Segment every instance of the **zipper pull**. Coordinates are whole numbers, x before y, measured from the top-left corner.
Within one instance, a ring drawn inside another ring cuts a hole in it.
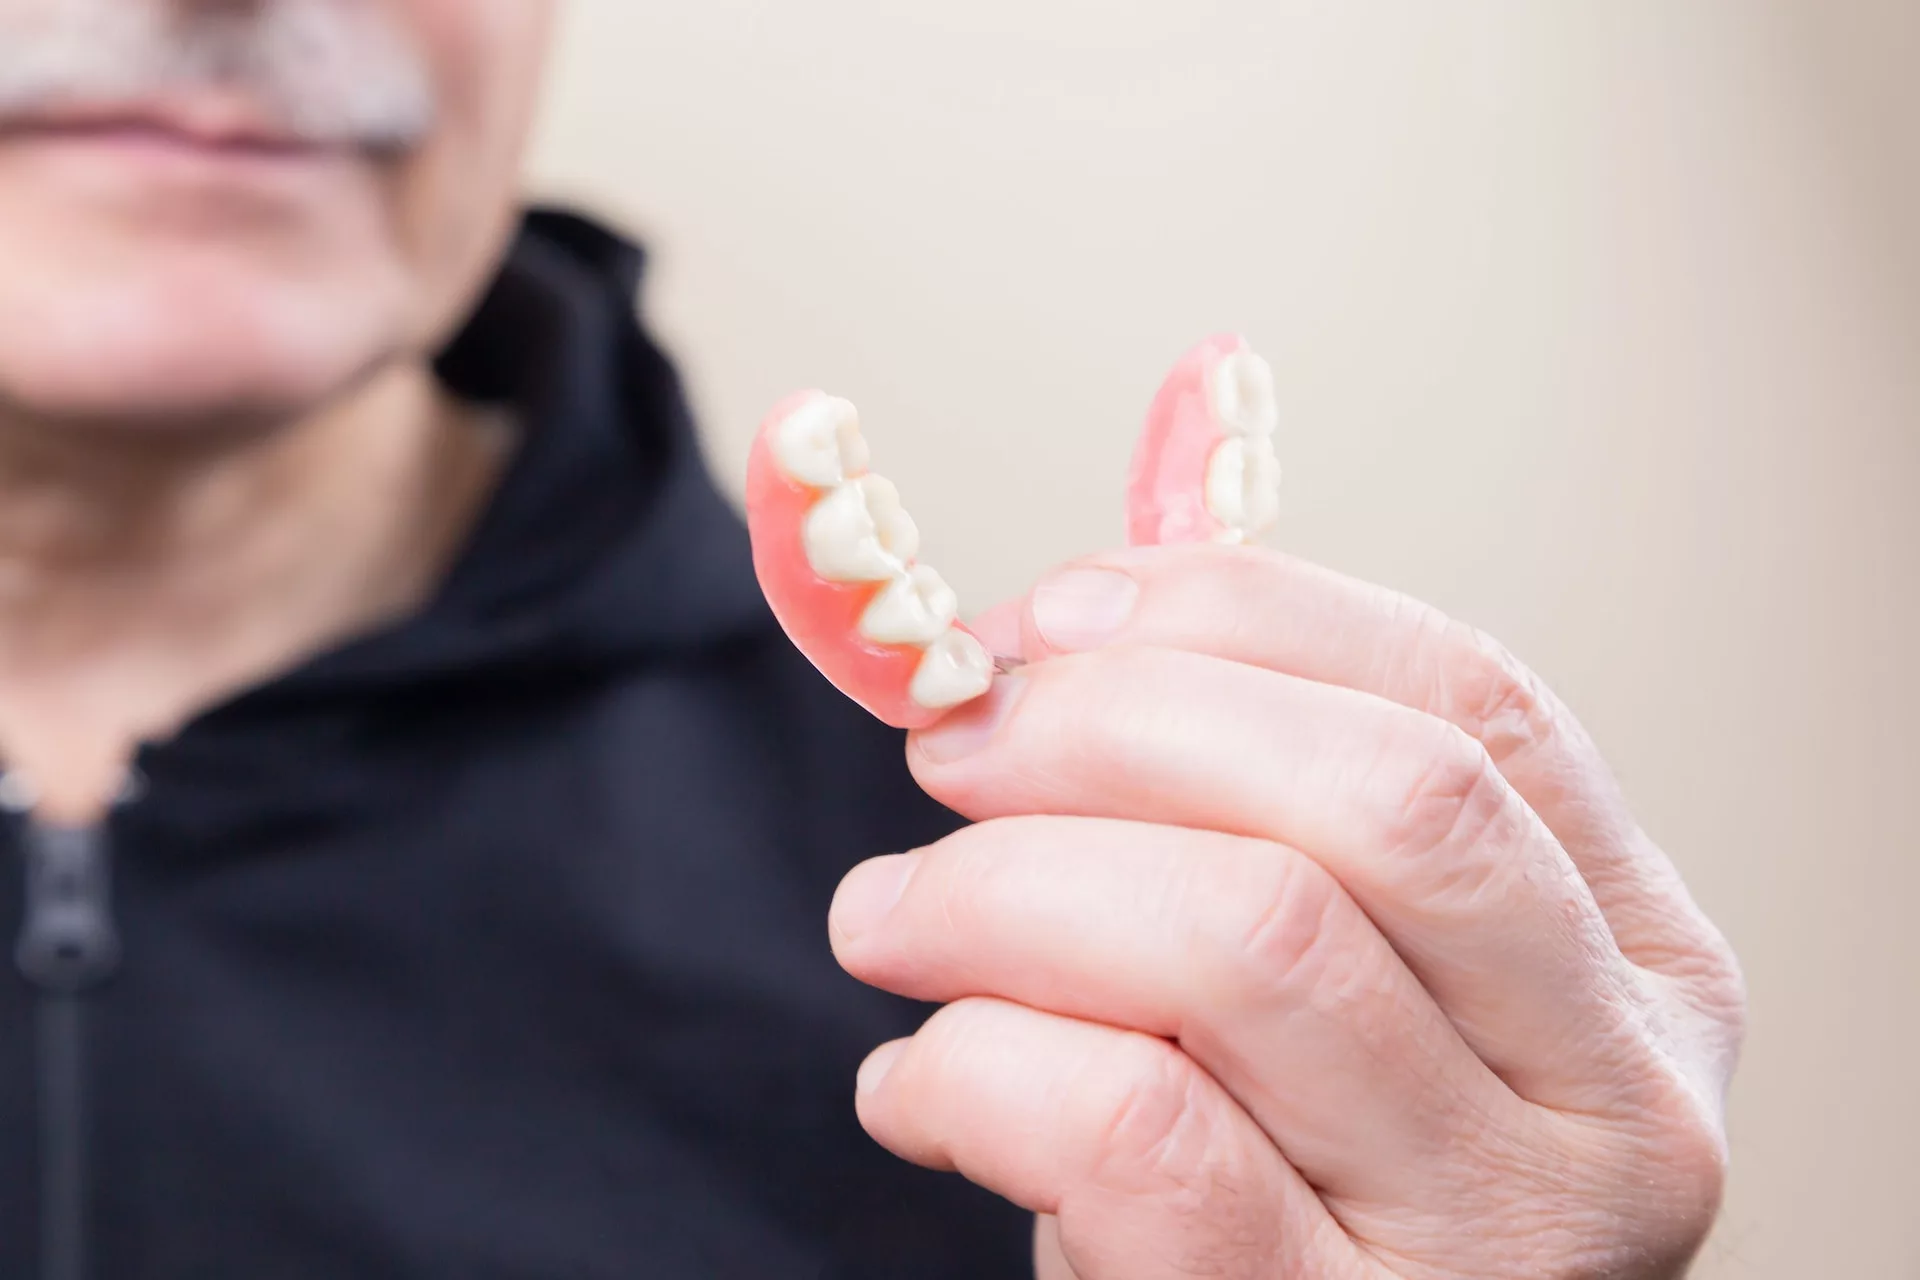
[[[16,946],[16,965],[29,980],[48,992],[77,993],[107,979],[118,965],[121,944],[112,915],[108,844],[104,825],[76,828],[49,827],[30,822],[26,829],[26,902],[23,927]]]

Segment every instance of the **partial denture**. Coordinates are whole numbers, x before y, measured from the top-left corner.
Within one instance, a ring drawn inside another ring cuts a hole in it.
[[[900,728],[920,727],[987,691],[995,665],[985,646],[957,618],[957,597],[936,571],[915,561],[920,537],[893,484],[868,470],[869,454],[853,404],[815,390],[788,398],[768,416],[750,453],[746,500],[756,573],[774,614],[798,647],[837,688],[883,721]]]
[[[1281,472],[1272,441],[1279,419],[1271,367],[1238,336],[1223,334],[1199,345],[1183,357],[1157,393],[1134,455],[1127,496],[1129,544],[1143,546],[1191,542],[1246,543],[1278,521]]]
[[[756,572],[774,614],[798,648],[838,689],[880,719],[899,728],[920,728],[988,691],[996,663],[978,637],[958,621],[956,595],[935,570],[916,562],[920,537],[893,484],[868,470],[869,452],[854,405],[816,390],[789,397],[766,418],[750,451],[745,504]],[[1271,368],[1237,336],[1213,337],[1186,355],[1159,390],[1135,453],[1127,493],[1128,541],[1137,546],[1203,541],[1246,543],[1278,519],[1280,471],[1272,442],[1278,419]]]

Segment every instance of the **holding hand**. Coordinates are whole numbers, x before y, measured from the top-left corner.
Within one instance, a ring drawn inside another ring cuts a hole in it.
[[[1722,1101],[1742,1032],[1743,990],[1734,958],[1629,811],[1590,738],[1537,679],[1481,634],[1405,599],[1256,548],[1194,545],[1126,551],[1068,568],[979,628],[984,639],[1015,628],[1026,665],[979,701],[916,733],[908,752],[923,787],[977,824],[926,850],[868,861],[843,882],[830,919],[835,951],[852,974],[889,991],[948,1004],[914,1038],[879,1048],[860,1073],[858,1112],[874,1137],[910,1161],[956,1170],[1043,1215],[1036,1253],[1041,1277],[1118,1280],[1176,1277],[1679,1277],[1712,1225],[1726,1167]]]
[[[1136,451],[1127,500],[1132,550],[1067,567],[1017,603],[965,628],[951,589],[915,557],[919,539],[892,486],[873,474],[853,406],[812,392],[788,400],[766,422],[749,466],[748,509],[759,579],[789,635],[839,688],[911,736],[911,767],[927,792],[977,823],[928,849],[866,862],[842,883],[829,920],[836,954],[855,977],[945,1007],[914,1037],[878,1048],[859,1073],[859,1115],[874,1137],[910,1161],[957,1171],[1042,1215],[1035,1256],[1041,1280],[1553,1278],[1667,1280],[1682,1274],[1713,1223],[1725,1174],[1724,1096],[1742,1033],[1745,994],[1734,958],[1630,812],[1589,737],[1540,681],[1485,636],[1414,602],[1245,544],[1275,517],[1279,482],[1271,370],[1237,337],[1195,347],[1160,388]],[[995,680],[990,647],[1027,664]]]

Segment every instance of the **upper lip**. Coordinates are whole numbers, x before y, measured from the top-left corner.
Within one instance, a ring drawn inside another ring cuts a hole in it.
[[[232,95],[204,93],[115,102],[77,102],[50,104],[15,115],[0,123],[0,128],[10,131],[51,132],[97,132],[119,130],[144,130],[172,136],[187,144],[213,149],[288,151],[312,149],[313,144],[247,98]]]

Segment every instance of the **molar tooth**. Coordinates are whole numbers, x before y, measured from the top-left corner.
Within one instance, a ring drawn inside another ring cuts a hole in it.
[[[909,693],[914,702],[929,709],[943,709],[968,702],[986,692],[993,679],[993,661],[983,645],[967,631],[950,628],[928,646],[909,685]]]
[[[877,643],[929,645],[945,633],[957,616],[957,595],[932,567],[920,565],[898,576],[875,596],[861,617],[858,628],[862,636]]]
[[[1217,446],[1209,462],[1205,487],[1205,504],[1216,519],[1244,536],[1258,533],[1278,521],[1281,471],[1270,437],[1231,437]]]
[[[879,475],[868,474],[836,486],[807,512],[802,531],[803,544],[811,567],[825,580],[842,582],[888,581],[903,573],[918,550],[918,530],[901,505],[896,487]]]
[[[864,471],[869,463],[869,449],[860,430],[857,408],[850,402],[836,397],[818,396],[797,407],[777,428],[772,439],[774,459],[787,477],[816,488],[831,488]]]
[[[1209,396],[1216,424],[1228,435],[1250,437],[1271,436],[1278,426],[1278,409],[1271,366],[1266,360],[1250,350],[1242,348],[1223,357],[1216,363],[1209,385]]]

